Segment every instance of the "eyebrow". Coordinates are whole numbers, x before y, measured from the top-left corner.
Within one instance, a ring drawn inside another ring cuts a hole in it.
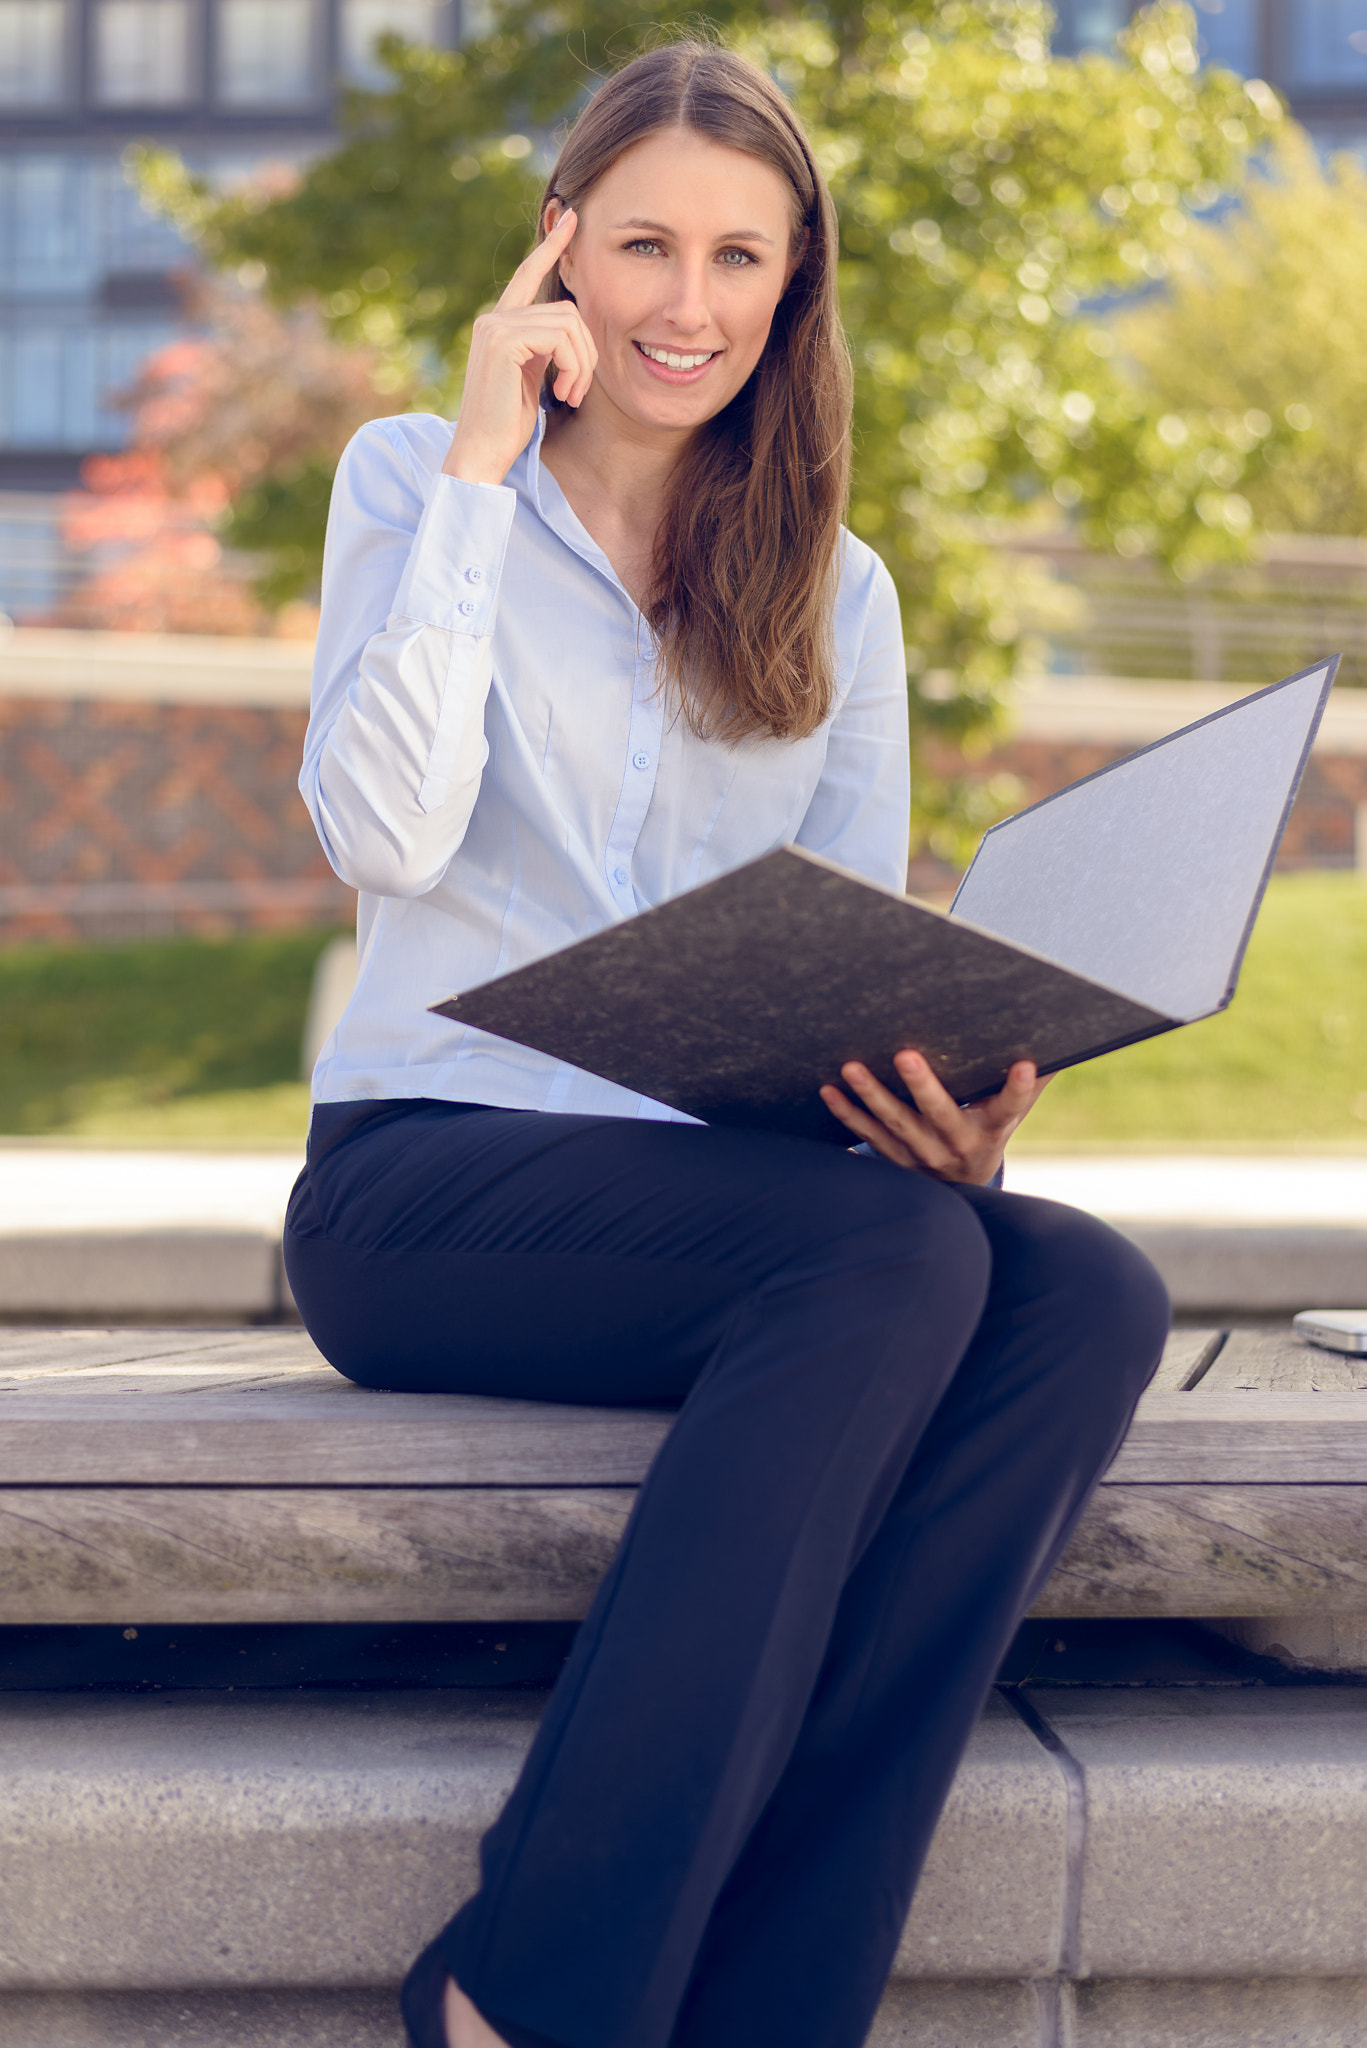
[[[756,228],[743,228],[731,231],[716,238],[720,242],[753,241],[773,246],[773,239]],[[670,234],[675,232],[662,223],[636,218],[616,223],[613,232],[629,229],[642,230],[653,233]]]

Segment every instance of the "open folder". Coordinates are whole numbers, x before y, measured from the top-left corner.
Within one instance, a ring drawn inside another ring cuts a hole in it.
[[[947,915],[878,886],[800,848],[786,845],[713,881],[434,1007],[457,1021],[538,1050],[711,1123],[771,1129],[848,1146],[850,1134],[821,1103],[817,1090],[857,1058],[903,1097],[892,1055],[914,1046],[961,1102],[996,1091],[1013,1061],[1030,1058],[1046,1074],[1214,1013],[1227,1005],[1338,663],[1337,657],[1242,699],[1064,789],[988,831]]]

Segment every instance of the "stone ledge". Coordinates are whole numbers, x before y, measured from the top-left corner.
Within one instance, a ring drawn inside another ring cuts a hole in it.
[[[476,1845],[510,1788],[539,1713],[540,1695],[418,1693],[375,1695],[10,1695],[0,1705],[6,1772],[0,1791],[0,1992],[370,1989],[389,1982],[475,1883]],[[1327,1688],[1303,1691],[1033,1692],[1030,1701],[1080,1767],[1082,1808],[1060,1764],[1000,1697],[990,1702],[950,1797],[896,1962],[897,1985],[1052,1983],[1061,1967],[1065,1921],[1076,1917],[1081,2000],[1106,2003],[1088,1982],[1367,1979],[1367,1712],[1361,1690]]]
[[[0,1994],[0,2048],[403,2048],[405,2038],[392,1985],[371,1990],[335,1991],[300,1990],[43,1993]]]
[[[1291,1314],[1309,1306],[1357,1302],[1367,1286],[1367,1229],[1311,1225],[1296,1226],[1155,1224],[1116,1220],[1115,1226],[1150,1257],[1167,1285],[1176,1313],[1191,1315],[1246,1314]]]
[[[1204,1982],[1135,1980],[1058,1986],[1029,1981],[893,1984],[879,2009],[866,2048],[1055,2048],[1062,2038],[1073,2048],[1345,2048],[1360,2048],[1367,2035],[1367,1979],[1266,1980]],[[0,2048],[404,2048],[393,1986],[343,1992],[317,1991],[0,1993]]]
[[[1080,1975],[1108,1979],[1362,1978],[1367,1969],[1367,1693],[1349,1686],[1299,1689],[1259,1689],[1032,1693],[1032,1701],[1080,1767],[1085,1785],[1085,1853],[1079,1876]]]
[[[0,1787],[0,2048],[402,2048],[392,1989],[409,1957],[474,1883],[476,1841],[510,1787],[540,1707],[535,1694],[12,1696],[0,1704],[7,1777]],[[1066,1773],[1003,1700],[995,1698],[976,1732],[940,1826],[869,2048],[1265,2048],[1360,2048],[1367,2035],[1367,1941],[1359,1908],[1367,1866],[1367,1713],[1360,1690],[1031,1693],[1032,1705],[1078,1762],[1070,1858]],[[1061,1931],[1070,1902],[1081,1930],[1077,1977],[1060,1976]]]
[[[139,1320],[216,1317],[242,1321],[275,1318],[293,1308],[286,1298],[278,1235],[258,1229],[193,1228],[172,1230],[91,1230],[0,1234],[0,1315],[12,1322],[32,1318]]]
[[[0,1993],[298,1988],[361,1990],[397,1980],[408,1960],[475,1886],[477,1844],[510,1790],[541,1708],[538,1694],[7,1696],[0,1702],[0,1743],[7,1763],[0,1793]],[[1047,1976],[1057,1969],[1064,1882],[1066,1788],[1055,1764],[1003,1702],[994,1698],[978,1728],[942,1821],[897,1961],[902,1974],[1005,1979]]]
[[[50,1231],[0,1234],[0,1317],[11,1322],[34,1317],[156,1320],[177,1317],[293,1318],[297,1313],[284,1275],[278,1236],[262,1229],[229,1228]],[[1358,1300],[1367,1274],[1367,1229],[1324,1226],[1241,1226],[1167,1225],[1119,1221],[1117,1226],[1154,1261],[1169,1288],[1175,1311],[1181,1315],[1286,1314],[1317,1304]]]

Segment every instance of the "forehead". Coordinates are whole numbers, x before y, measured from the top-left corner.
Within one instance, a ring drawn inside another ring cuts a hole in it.
[[[648,137],[624,151],[586,196],[585,207],[602,223],[648,220],[687,233],[735,234],[749,227],[775,240],[792,232],[797,202],[788,180],[763,159],[684,128],[674,127]]]

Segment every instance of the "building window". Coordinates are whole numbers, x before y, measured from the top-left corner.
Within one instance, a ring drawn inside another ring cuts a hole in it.
[[[127,440],[130,420],[110,402],[133,382],[143,360],[174,338],[175,327],[165,322],[84,326],[28,325],[0,329],[0,448],[74,452],[122,446]]]
[[[147,106],[180,103],[190,98],[191,21],[189,0],[101,0],[94,14],[94,74],[96,99],[102,104]]]
[[[60,103],[65,93],[66,0],[0,0],[0,104],[19,107],[41,107]]]
[[[341,57],[343,73],[351,82],[378,89],[392,82],[389,75],[375,59],[375,43],[381,35],[392,32],[413,43],[436,43],[445,9],[440,0],[343,0],[341,19]]]
[[[1359,88],[1367,82],[1367,0],[1297,0],[1295,7],[1286,9],[1290,60],[1289,75],[1285,82],[1293,88]]]
[[[314,0],[220,0],[217,17],[217,98],[223,103],[235,106],[298,104],[316,96]]]
[[[89,291],[96,280],[97,258],[92,236],[91,191],[86,162],[81,157],[23,153],[0,158],[0,271],[8,295],[18,298]]]

